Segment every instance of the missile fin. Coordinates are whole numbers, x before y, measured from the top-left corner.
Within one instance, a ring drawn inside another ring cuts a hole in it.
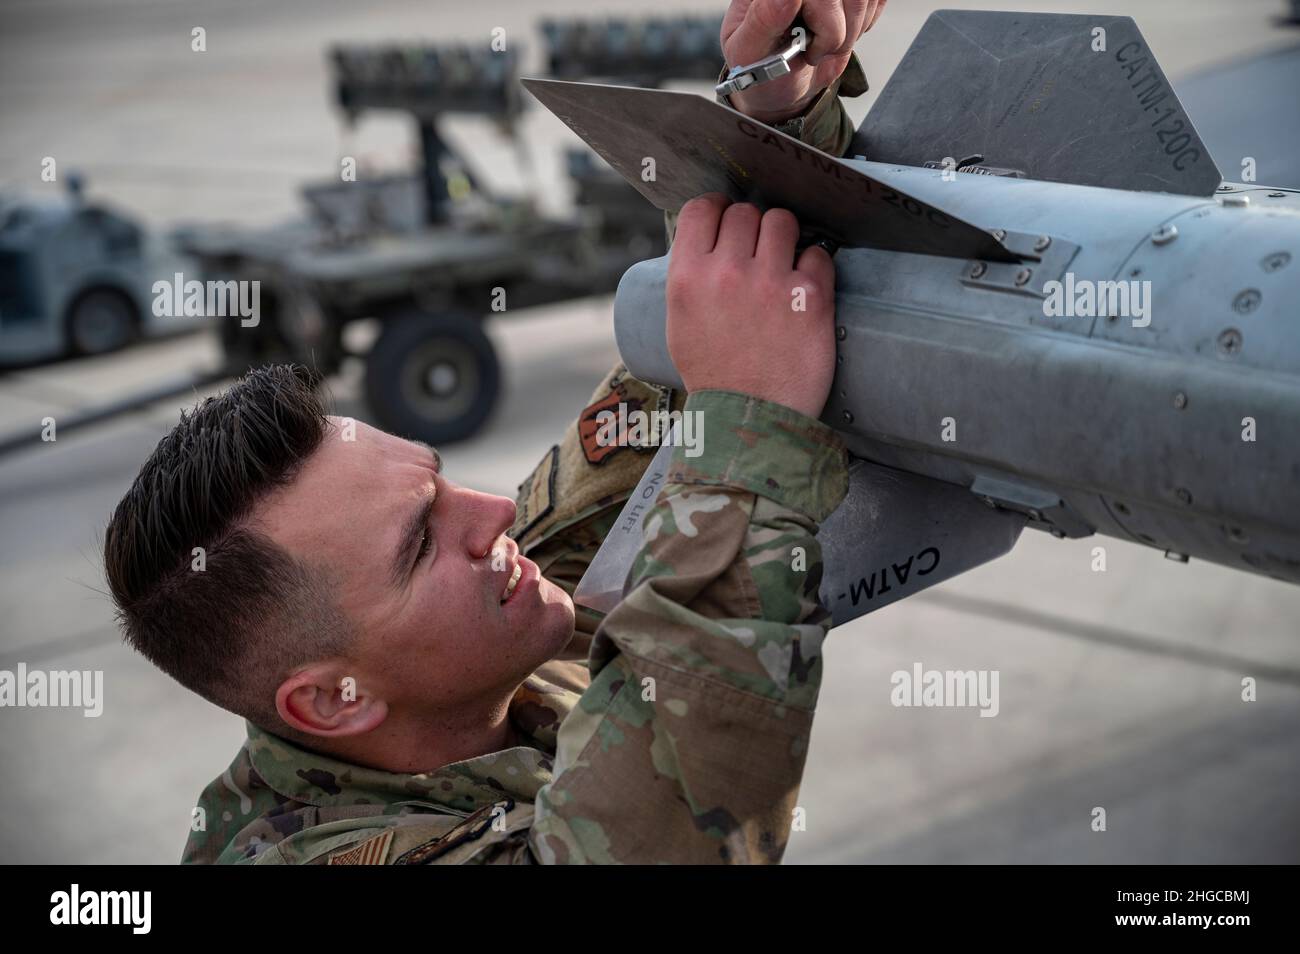
[[[674,212],[691,198],[713,190],[764,207],[786,207],[795,213],[805,228],[845,245],[1000,262],[1021,261],[988,232],[859,171],[847,162],[828,155],[719,103],[691,93],[527,78],[522,83],[657,208]]]
[[[820,592],[836,626],[889,605],[1007,553],[1014,546],[1027,519],[1021,514],[991,508],[966,488],[856,459],[850,470],[850,487],[845,500],[821,526],[818,536],[825,570]]]
[[[930,15],[855,135],[849,151],[879,162],[915,166],[971,163],[971,171],[1136,191],[1154,191],[1203,196],[1215,193],[1223,177],[1134,21],[1129,17],[940,9]]]
[[[966,488],[856,459],[850,469],[849,490],[844,501],[821,526],[817,538],[822,550],[823,575],[820,591],[822,603],[832,612],[832,626],[838,626],[1004,555],[1013,547],[1027,520],[1022,514],[990,508]],[[660,447],[574,592],[575,601],[605,614],[624,598],[627,579],[642,542],[642,522],[666,475],[675,437]]]

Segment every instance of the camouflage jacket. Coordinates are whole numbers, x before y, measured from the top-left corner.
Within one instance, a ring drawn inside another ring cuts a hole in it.
[[[579,606],[572,643],[519,687],[509,717],[529,743],[416,774],[393,773],[344,763],[248,725],[248,738],[231,765],[200,797],[182,863],[385,863],[776,862],[785,850],[821,679],[820,646],[830,620],[817,598],[822,566],[814,532],[847,492],[847,455],[831,428],[787,408],[731,392],[705,390],[687,398],[646,385],[618,367],[599,386],[592,401],[521,487],[513,535],[546,576],[571,594],[645,467],[650,449],[599,446],[593,439],[595,414],[618,403],[697,411],[704,431],[703,454],[689,458],[677,447],[665,484],[644,522],[646,542],[632,570],[628,597],[606,617]],[[842,150],[852,132],[832,89],[812,106],[800,134],[815,145]]]

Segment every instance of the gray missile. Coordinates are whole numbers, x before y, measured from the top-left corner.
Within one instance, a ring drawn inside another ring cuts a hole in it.
[[[1131,18],[942,11],[929,19],[857,134],[855,160],[828,157],[717,103],[685,93],[539,81],[525,85],[657,206],[671,210],[706,190],[794,211],[809,232],[836,241],[838,367],[823,419],[842,433],[854,457],[849,496],[818,534],[827,565],[821,593],[838,625],[1008,552],[1026,525],[1072,539],[1097,533],[1142,543],[1181,561],[1194,557],[1296,584],[1300,578],[1300,192],[1223,180]],[[614,304],[617,345],[631,373],[651,382],[680,386],[665,342],[667,257],[634,265],[623,278]],[[606,610],[618,599],[639,540],[639,520],[628,518],[610,536],[579,590],[579,600]],[[627,507],[629,515],[662,476],[663,448]],[[643,179],[645,157],[655,157],[655,180]]]

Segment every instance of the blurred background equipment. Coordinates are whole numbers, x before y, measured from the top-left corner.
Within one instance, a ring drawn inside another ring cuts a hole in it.
[[[152,283],[157,276],[170,274],[184,265],[167,246],[126,215],[105,204],[85,199],[85,180],[74,174],[68,176],[65,196],[34,198],[0,194],[0,366],[13,366],[64,357],[87,356],[110,352],[141,338],[194,328],[195,320],[158,319],[152,312]]]
[[[541,214],[535,198],[496,195],[471,160],[444,137],[440,124],[452,113],[483,116],[513,144],[522,167],[534,162],[518,130],[523,108],[517,44],[496,51],[481,44],[349,44],[332,47],[328,55],[335,101],[349,127],[369,113],[397,111],[413,119],[420,146],[420,166],[409,173],[373,175],[352,165],[335,181],[302,186],[308,216],[261,228],[200,224],[177,227],[170,238],[207,281],[260,282],[260,313],[255,324],[225,320],[217,325],[223,364],[67,418],[65,433],[263,363],[303,362],[325,380],[350,356],[364,361],[364,395],[376,422],[392,432],[442,445],[473,436],[491,416],[501,390],[501,363],[481,324],[484,316],[612,292],[627,267],[665,251],[663,215],[588,150],[572,147],[564,157],[575,208],[563,216]],[[172,273],[145,265],[138,227],[71,202],[40,214],[57,241],[38,243],[21,227],[34,213],[15,213],[3,265],[17,276],[6,295],[53,301],[41,321],[27,321],[43,338],[0,340],[17,360],[53,356],[66,338],[70,353],[91,353],[126,344],[148,326],[140,305],[145,276]],[[721,64],[718,17],[543,21],[549,68],[565,76],[591,76],[656,86],[675,79],[715,79]],[[51,266],[59,248],[77,257],[88,278],[79,282]],[[0,441],[0,452],[28,445],[40,437],[36,429]],[[350,324],[377,320],[378,334],[350,335]]]
[[[546,45],[546,61],[549,75],[558,79],[583,80],[597,77],[635,86],[658,87],[669,81],[690,79],[715,80],[723,64],[719,43],[722,19],[721,13],[715,17],[637,18],[611,18],[603,20],[546,18],[539,23]]]
[[[354,320],[379,319],[380,332],[363,357],[367,403],[381,427],[440,445],[472,436],[492,414],[501,385],[500,362],[480,322],[489,311],[509,311],[610,292],[629,265],[664,250],[663,217],[616,176],[576,150],[566,165],[575,187],[575,211],[564,218],[541,214],[532,198],[512,199],[494,195],[466,156],[457,152],[438,129],[441,118],[454,112],[490,116],[502,134],[517,141],[521,103],[516,46],[499,52],[478,46],[338,46],[331,53],[338,105],[350,123],[369,111],[398,110],[414,118],[421,143],[422,166],[415,175],[312,185],[303,190],[313,216],[309,222],[253,232],[196,228],[185,237],[184,247],[202,260],[208,277],[262,280],[263,316],[257,330],[226,324],[221,339],[232,368],[285,360],[299,361],[328,376],[351,351],[345,329]],[[548,24],[543,31],[553,45],[548,62],[568,74],[592,72],[659,83],[678,75],[715,75],[720,61],[717,38],[720,19]],[[532,161],[520,145],[520,161]]]

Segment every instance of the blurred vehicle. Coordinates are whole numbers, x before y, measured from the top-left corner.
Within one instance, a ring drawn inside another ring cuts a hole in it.
[[[255,329],[224,322],[219,329],[231,368],[288,360],[303,362],[323,376],[336,372],[345,356],[356,353],[365,363],[364,394],[377,422],[390,431],[438,444],[470,437],[489,419],[502,385],[499,361],[481,322],[486,315],[612,292],[627,267],[666,248],[662,215],[591,154],[569,156],[566,168],[574,187],[575,209],[565,217],[542,214],[532,199],[497,196],[441,135],[438,122],[450,112],[491,116],[502,134],[516,141],[523,107],[516,47],[498,51],[462,45],[339,46],[330,52],[338,105],[350,122],[372,110],[399,110],[414,118],[422,150],[421,166],[410,175],[364,176],[305,187],[309,218],[262,230],[198,227],[185,231],[181,246],[201,260],[206,279],[260,281],[262,311]],[[718,73],[720,17],[669,21],[549,22],[544,29],[553,44],[551,69],[608,75],[613,68],[650,84],[673,78],[713,79]],[[348,324],[377,318],[380,330],[369,350],[353,352]]]
[[[16,366],[65,357],[107,353],[137,340],[195,328],[199,319],[156,317],[151,309],[153,280],[184,268],[164,238],[151,235],[131,218],[101,203],[85,200],[83,180],[71,175],[66,195],[53,198],[0,196],[0,366]]]
[[[118,283],[143,333],[193,323],[195,318],[151,318],[148,277],[203,277],[207,285],[257,281],[259,307],[255,321],[213,322],[223,349],[220,363],[61,419],[61,435],[271,362],[299,361],[325,379],[351,355],[365,362],[364,394],[376,421],[390,431],[438,444],[470,437],[489,419],[502,385],[498,359],[481,319],[499,311],[513,316],[533,306],[613,292],[627,267],[666,251],[663,215],[593,153],[577,147],[565,157],[575,208],[565,216],[543,215],[532,199],[496,195],[440,134],[439,122],[448,112],[489,116],[515,144],[522,163],[530,162],[517,131],[524,104],[518,74],[518,47],[499,51],[456,45],[387,44],[337,47],[329,52],[338,104],[349,123],[370,110],[397,110],[413,117],[423,153],[418,168],[407,174],[340,176],[339,180],[302,188],[308,215],[266,229],[204,224],[176,228],[170,236],[186,267],[142,267],[144,233],[134,226],[132,252],[89,255],[89,259],[111,258],[132,280]],[[659,86],[671,80],[716,81],[721,64],[719,14],[711,17],[545,21],[541,27],[551,47],[545,66],[551,73]],[[34,281],[31,265],[6,263],[4,294]],[[0,440],[0,455],[29,446],[41,439],[39,427]],[[351,327],[374,319],[379,329],[370,346]],[[120,328],[128,311],[124,305],[103,322]]]

